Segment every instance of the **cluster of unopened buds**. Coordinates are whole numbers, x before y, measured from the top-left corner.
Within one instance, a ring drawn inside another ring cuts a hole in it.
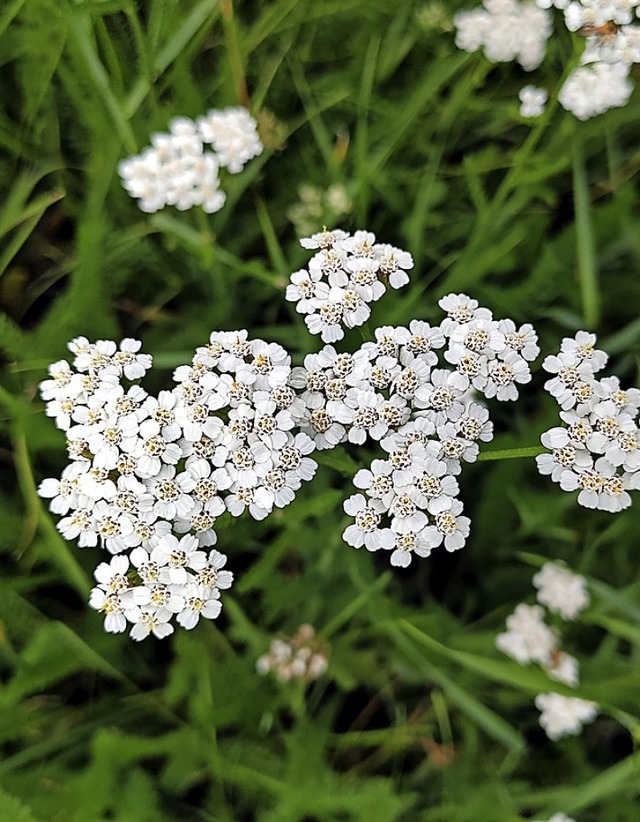
[[[576,658],[561,650],[559,631],[546,623],[544,605],[550,613],[560,616],[565,622],[575,620],[590,602],[585,579],[560,565],[548,561],[533,578],[533,583],[537,590],[538,605],[519,604],[506,621],[507,631],[497,636],[496,647],[524,666],[532,662],[539,664],[551,678],[573,688],[579,684],[579,664]],[[535,705],[541,712],[540,723],[549,738],[555,740],[565,736],[578,734],[584,724],[591,722],[598,713],[598,706],[592,702],[551,692],[537,695]]]
[[[219,211],[225,203],[226,195],[220,188],[220,168],[234,174],[240,172],[248,161],[263,151],[255,120],[244,107],[232,107],[221,110],[212,110],[195,121],[185,117],[173,118],[169,124],[169,133],[154,133],[151,138],[152,145],[144,149],[142,153],[123,160],[118,167],[123,186],[131,196],[137,199],[139,207],[144,212],[153,213],[169,205],[183,211],[199,205],[207,214]],[[206,150],[204,146],[211,146],[212,150]]]
[[[319,677],[324,674],[328,666],[328,644],[317,637],[312,626],[308,624],[302,624],[298,629],[295,635],[291,638],[285,637],[272,640],[268,652],[257,659],[256,666],[257,672],[261,674],[273,673],[282,682],[287,682],[291,680],[299,680],[308,681]]]
[[[606,365],[607,355],[595,348],[596,336],[580,330],[574,338],[565,338],[557,355],[548,356],[543,362],[543,368],[554,376],[545,383],[545,388],[556,400],[561,408],[560,417],[564,424],[546,431],[541,438],[542,444],[552,452],[537,457],[538,469],[567,491],[579,490],[578,504],[617,513],[631,504],[629,491],[640,488],[640,430],[636,422],[640,405],[640,392],[637,388],[621,389],[618,378],[614,376],[597,379],[594,375]]]
[[[562,11],[562,19],[567,29],[585,38],[586,43],[580,66],[571,71],[558,92],[558,102],[582,121],[628,102],[633,86],[629,76],[632,64],[640,62],[640,26],[632,25],[640,0],[537,0],[530,2],[515,0],[483,0],[483,7],[459,13],[453,18],[457,30],[456,43],[459,48],[473,52],[482,48],[486,57],[493,62],[507,62],[516,60],[528,71],[538,68],[544,57],[547,43],[553,29],[551,11],[553,7]],[[547,98],[546,90],[527,85],[520,92],[522,117],[535,117],[542,114]]]

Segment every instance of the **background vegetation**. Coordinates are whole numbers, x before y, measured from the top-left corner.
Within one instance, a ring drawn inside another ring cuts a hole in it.
[[[412,285],[376,303],[373,324],[403,324],[415,317],[439,321],[438,297],[464,289],[501,316],[536,324],[545,354],[580,327],[596,331],[625,385],[636,383],[640,335],[640,241],[637,193],[639,94],[624,108],[582,124],[552,103],[541,120],[526,123],[518,115],[517,90],[532,78],[515,65],[497,66],[455,49],[451,23],[456,3],[422,5],[408,0],[242,0],[233,8],[228,0],[7,0],[0,7],[0,289],[2,358],[0,444],[0,663],[4,683],[0,691],[0,819],[75,821],[244,820],[406,820],[516,822],[563,810],[582,822],[637,820],[640,785],[638,506],[616,516],[577,508],[574,498],[537,475],[533,459],[491,460],[466,467],[461,481],[473,537],[458,555],[441,551],[403,571],[389,569],[386,557],[357,553],[342,543],[342,501],[351,491],[348,473],[374,456],[360,451],[327,460],[293,505],[260,523],[243,519],[220,531],[219,542],[238,578],[218,622],[139,645],[103,632],[102,619],[84,604],[99,551],[64,543],[35,491],[41,478],[58,475],[65,462],[64,437],[43,414],[36,386],[71,337],[140,336],[156,363],[148,389],[170,385],[171,373],[213,329],[242,329],[285,345],[297,361],[318,345],[282,295],[287,276],[306,260],[287,215],[301,184],[344,185],[353,203],[342,227],[367,229],[410,250],[417,262]],[[214,218],[172,210],[143,216],[118,184],[117,162],[142,148],[173,117],[250,101],[269,149],[227,185],[230,201]],[[538,726],[533,696],[552,687],[544,674],[505,659],[493,645],[515,603],[532,598],[531,575],[544,558],[560,558],[589,578],[593,601],[565,644],[583,663],[579,695],[600,702],[602,715],[582,736],[551,744]],[[255,675],[255,661],[279,631],[290,635],[309,621],[331,645],[330,671],[307,689]],[[490,450],[533,445],[557,417],[539,370],[518,405],[494,409],[499,433]],[[567,33],[552,40],[539,83],[557,91],[572,44]]]

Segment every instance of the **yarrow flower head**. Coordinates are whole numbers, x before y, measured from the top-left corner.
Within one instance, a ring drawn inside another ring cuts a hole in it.
[[[439,303],[448,316],[436,327],[414,319],[407,328],[386,326],[374,330],[375,341],[365,343],[357,353],[344,362],[331,346],[305,359],[305,369],[295,370],[295,385],[315,389],[306,393],[313,408],[308,420],[321,411],[325,418],[321,437],[333,427],[338,441],[364,443],[368,438],[379,442],[386,455],[355,475],[354,484],[362,491],[346,500],[343,510],[356,521],[345,529],[343,537],[351,547],[388,551],[391,565],[407,568],[415,557],[424,558],[441,545],[447,552],[462,549],[470,532],[470,520],[463,513],[457,480],[463,462],[475,462],[479,451],[478,442],[491,441],[494,432],[487,408],[472,398],[474,390],[501,401],[517,399],[519,385],[531,380],[529,364],[539,353],[535,331],[530,324],[519,328],[510,320],[494,321],[491,312],[464,294],[448,294]],[[340,398],[328,399],[328,388],[343,384]],[[438,369],[438,349],[451,367]],[[332,447],[333,443],[316,439],[319,448]]]
[[[518,0],[483,0],[483,6],[470,11],[460,12],[455,16],[453,21],[457,31],[455,44],[461,49],[472,52],[482,48],[487,59],[493,62],[508,62],[516,59],[524,69],[529,71],[538,67],[544,58],[547,42],[552,30],[551,16],[544,9],[538,8],[533,2],[518,2]]]
[[[256,122],[245,108],[238,107],[221,110],[211,110],[206,116],[194,121],[185,117],[174,118],[169,124],[169,133],[154,133],[151,138],[152,145],[144,149],[141,154],[124,159],[118,167],[123,186],[132,197],[136,198],[141,211],[153,213],[169,205],[183,211],[199,205],[206,213],[218,212],[223,206],[227,197],[220,187],[219,168],[225,168],[232,173],[239,173],[248,161],[262,152],[263,148],[258,135]],[[214,151],[205,150],[206,144],[212,144]]]
[[[257,520],[290,503],[303,482],[313,478],[317,465],[309,456],[316,446],[308,435],[294,429],[295,418],[304,418],[307,405],[290,385],[290,357],[280,345],[249,339],[246,331],[211,333],[208,345],[198,348],[190,365],[180,367],[174,372],[175,387],[152,398],[140,386],[124,384],[142,377],[151,365],[151,357],[140,352],[141,342],[128,339],[119,344],[103,340],[93,343],[80,336],[69,344],[74,367],[54,362],[40,388],[49,414],[66,433],[70,462],[59,479],[49,478],[42,481],[38,493],[51,500],[51,510],[63,516],[57,526],[66,539],[77,539],[80,546],[100,546],[115,555],[110,564],[102,563],[95,575],[99,585],[92,591],[90,605],[106,615],[105,630],[120,633],[132,622],[131,638],[141,640],[151,633],[162,638],[173,632],[173,619],[184,628],[193,628],[201,618],[215,619],[221,610],[220,591],[231,586],[232,574],[223,569],[227,557],[216,550],[206,551],[217,542],[216,520],[226,512],[235,517],[247,510]]]
[[[286,299],[296,303],[296,310],[305,315],[305,322],[311,334],[319,334],[324,342],[332,343],[344,338],[344,328],[352,328],[363,325],[371,315],[370,303],[378,300],[389,287],[397,289],[409,282],[407,271],[414,267],[410,253],[390,245],[377,243],[374,233],[357,230],[353,236],[341,230],[324,231],[299,241],[304,248],[317,251],[309,263],[308,270],[303,269],[291,275],[290,284],[286,290]]]
[[[614,513],[631,506],[630,492],[640,487],[640,431],[637,422],[640,393],[636,388],[621,392],[618,378],[597,379],[595,375],[608,362],[606,353],[596,349],[596,335],[581,331],[573,338],[564,338],[558,355],[549,355],[543,362],[543,368],[553,376],[545,384],[545,388],[556,400],[561,407],[560,417],[564,425],[551,428],[542,434],[541,443],[551,451],[536,458],[539,472],[548,475],[566,491],[579,491],[578,503],[584,507],[601,509]]]
[[[562,21],[567,29],[585,39],[585,47],[581,59],[582,64],[570,72],[558,94],[560,105],[579,119],[585,120],[628,102],[633,88],[630,73],[631,65],[640,62],[640,25],[634,25],[634,11],[640,5],[637,0],[621,2],[607,2],[596,0],[538,0],[533,3],[514,0],[484,0],[483,6],[457,14],[454,18],[456,30],[456,45],[461,49],[472,52],[483,48],[485,56],[493,62],[518,61],[527,71],[535,68],[543,61],[547,41],[552,32],[551,8],[562,10]],[[545,90],[529,85],[520,90],[520,114],[524,117],[539,117],[548,98]]]

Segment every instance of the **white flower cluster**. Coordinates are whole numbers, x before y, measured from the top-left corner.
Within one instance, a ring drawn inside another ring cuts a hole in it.
[[[585,579],[560,565],[548,561],[533,578],[533,583],[537,590],[538,605],[519,604],[506,621],[507,631],[495,637],[497,648],[524,666],[534,661],[545,670],[549,677],[571,687],[575,687],[579,681],[579,664],[576,658],[561,650],[559,632],[545,623],[545,613],[542,604],[551,612],[559,615],[565,620],[575,620],[589,603]],[[534,701],[541,712],[540,723],[549,738],[555,740],[564,736],[578,734],[584,724],[593,720],[598,712],[598,707],[595,703],[554,693],[539,694]]]
[[[309,263],[308,270],[302,269],[292,274],[286,290],[286,299],[296,303],[296,310],[305,315],[305,322],[310,333],[320,334],[323,342],[332,343],[344,338],[344,327],[353,328],[363,325],[371,314],[370,303],[379,299],[389,286],[396,290],[409,282],[407,271],[413,267],[413,259],[409,253],[387,244],[376,243],[375,235],[367,231],[356,231],[353,236],[342,230],[325,231],[299,241],[304,248],[318,250]]]
[[[537,0],[533,3],[520,3],[516,0],[484,0],[484,6],[456,15],[454,22],[457,30],[456,45],[465,51],[476,51],[482,47],[487,58],[494,62],[518,61],[527,71],[536,68],[543,61],[547,40],[552,32],[552,22],[549,10],[553,7],[562,10],[565,28],[586,38],[586,46],[581,59],[582,65],[571,71],[558,94],[560,105],[579,119],[585,120],[616,107],[625,106],[633,90],[630,74],[631,65],[640,62],[640,26],[633,24],[634,8],[637,14],[640,0]],[[547,96],[545,90],[526,85],[520,92],[520,114],[524,117],[536,117],[542,114]]]
[[[344,502],[345,512],[356,519],[342,534],[346,542],[356,548],[391,550],[391,565],[407,567],[414,554],[423,558],[442,543],[449,552],[462,548],[469,533],[469,518],[461,516],[462,504],[457,498],[461,461],[474,462],[479,452],[478,441],[490,442],[494,433],[487,408],[469,399],[468,392],[473,388],[488,398],[515,400],[518,395],[517,385],[531,380],[528,362],[539,354],[536,334],[529,324],[518,329],[511,320],[494,321],[490,311],[465,295],[448,294],[439,303],[448,315],[436,328],[423,321],[413,320],[407,328],[383,327],[375,330],[375,342],[367,342],[353,355],[337,355],[331,345],[305,359],[305,368],[293,370],[294,387],[307,389],[302,395],[308,405],[308,430],[303,419],[299,425],[313,437],[318,448],[332,447],[345,440],[361,445],[368,437],[379,442],[388,455],[355,475],[354,483],[361,491]],[[436,368],[439,348],[452,368]],[[384,516],[389,518],[389,528],[382,525]]]
[[[612,108],[626,105],[634,88],[629,78],[629,67],[623,63],[612,63],[598,62],[590,65],[581,66],[572,71],[560,90],[558,96],[559,103],[580,120],[586,120],[603,113]]]
[[[210,619],[218,615],[217,589],[229,586],[231,576],[218,573],[225,559],[215,551],[208,556],[200,548],[216,544],[215,520],[225,511],[237,517],[247,509],[255,519],[264,519],[273,509],[289,505],[303,481],[313,477],[317,464],[307,456],[316,448],[306,433],[295,433],[292,412],[301,417],[304,403],[288,384],[291,372],[289,355],[279,345],[248,339],[247,331],[211,333],[209,344],[197,349],[190,366],[180,366],[174,374],[177,386],[153,398],[139,386],[123,387],[122,379],[139,379],[151,365],[151,357],[139,353],[140,342],[125,339],[118,349],[112,341],[90,342],[81,336],[68,345],[75,357],[73,368],[63,359],[49,368],[51,378],[40,385],[47,412],[66,433],[70,462],[59,479],[45,479],[38,492],[51,500],[51,510],[63,516],[57,526],[66,539],[77,539],[80,546],[100,545],[114,555],[130,550],[134,582],[124,586],[119,576],[115,587],[104,587],[111,571],[102,570],[90,604],[107,614],[106,630],[122,632],[126,620],[135,622],[132,638],[141,638],[142,624],[157,635],[168,635],[169,627],[157,628],[177,613],[179,624],[191,628],[197,621],[187,607]],[[121,559],[110,567],[114,574],[125,575]]]
[[[274,673],[281,682],[287,682],[293,679],[308,681],[320,677],[328,668],[328,648],[326,643],[317,639],[313,627],[307,623],[300,626],[295,635],[290,638],[275,639],[271,642],[269,652],[259,657],[256,663],[257,672],[264,675],[270,672]]]
[[[328,223],[333,224],[350,212],[352,208],[352,200],[346,187],[340,183],[335,183],[324,189],[309,183],[304,183],[298,187],[298,201],[288,208],[287,217],[292,222],[299,237],[303,237],[314,232],[317,226]]]
[[[634,88],[629,76],[632,64],[640,62],[640,26],[632,25],[634,11],[640,4],[640,0],[575,0],[558,5],[563,11],[565,25],[569,31],[577,32],[586,37],[586,46],[581,59],[584,65],[571,72],[559,93],[559,100],[562,106],[582,121],[602,113],[611,108],[625,106]],[[544,0],[538,0],[538,5],[543,5]]]
[[[562,812],[558,812],[553,815],[547,822],[575,822],[574,818],[571,818]]]
[[[640,488],[640,431],[636,421],[640,404],[640,391],[634,388],[622,390],[616,377],[596,379],[594,375],[604,367],[609,357],[595,348],[596,336],[580,330],[574,338],[563,338],[560,352],[545,359],[542,367],[554,377],[545,383],[545,388],[556,400],[561,408],[560,417],[565,424],[543,432],[541,443],[552,452],[536,457],[539,472],[548,475],[566,491],[579,490],[578,504],[617,513],[632,504],[628,491]]]
[[[154,133],[151,138],[151,146],[144,149],[141,154],[127,158],[119,164],[118,171],[127,192],[139,201],[139,209],[152,214],[170,204],[183,211],[199,205],[206,213],[218,212],[223,206],[227,196],[220,189],[219,169],[224,167],[231,173],[239,173],[248,161],[262,152],[263,146],[258,135],[256,122],[244,107],[233,107],[222,110],[212,110],[196,121],[183,117],[174,118],[169,124],[169,133]],[[207,144],[212,145],[213,151],[204,150]]]
[[[474,52],[482,48],[486,57],[493,62],[509,62],[516,59],[525,70],[530,71],[538,67],[545,56],[546,44],[552,30],[552,20],[548,12],[540,8],[534,2],[518,2],[518,0],[483,0],[483,7],[458,13],[453,20],[456,30],[456,44],[460,49],[470,52]]]

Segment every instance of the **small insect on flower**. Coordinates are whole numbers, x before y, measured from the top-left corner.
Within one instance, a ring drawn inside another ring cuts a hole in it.
[[[620,30],[620,26],[616,23],[612,21],[607,21],[600,25],[584,25],[578,30],[578,34],[586,38],[595,37],[600,45],[610,44],[617,36]]]

